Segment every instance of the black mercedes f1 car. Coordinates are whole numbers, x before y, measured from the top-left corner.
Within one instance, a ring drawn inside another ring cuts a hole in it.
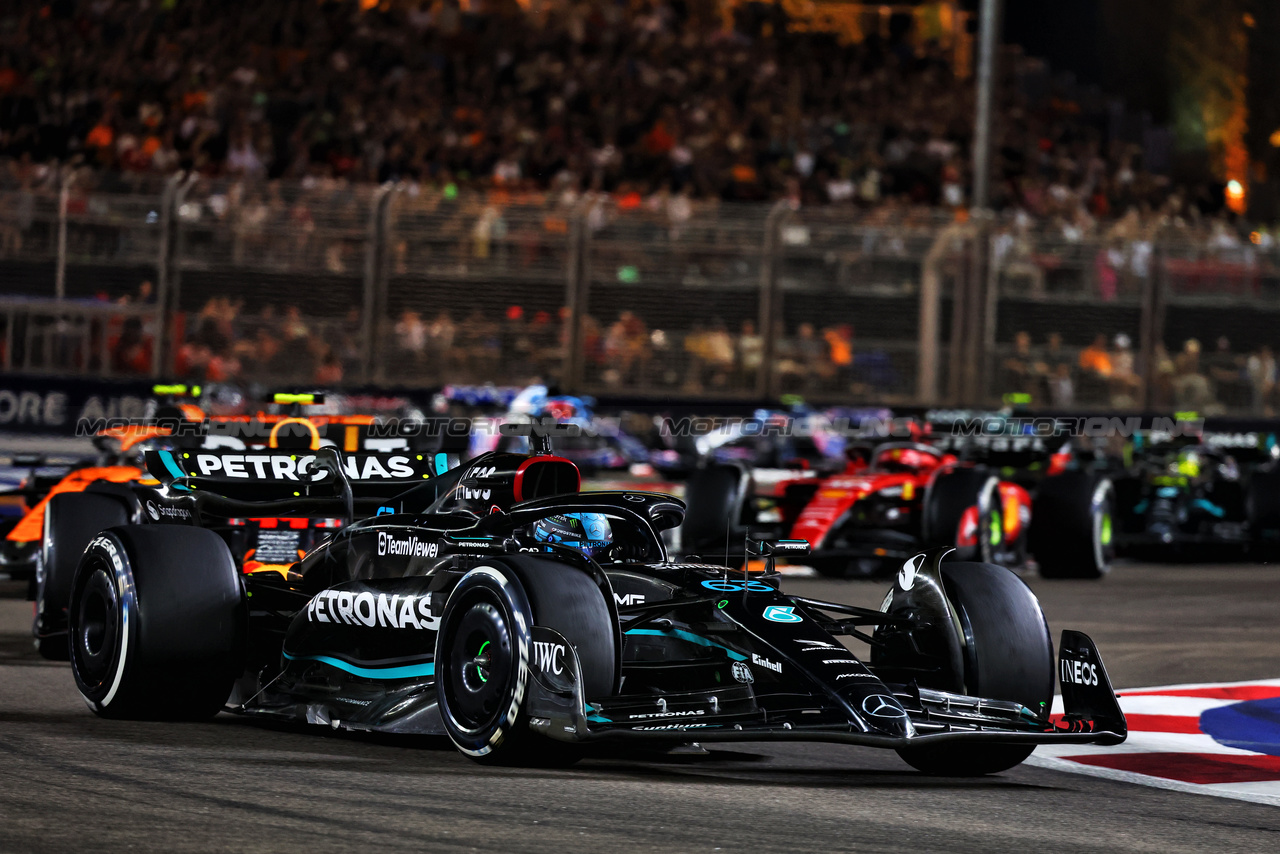
[[[1261,559],[1273,555],[1280,540],[1280,455],[1273,434],[1206,432],[1196,436],[1172,438],[1151,433],[1135,435],[1127,451],[1128,465],[1113,475],[1118,501],[1118,534],[1122,550],[1134,556],[1168,556],[1181,550],[1209,550],[1220,558],[1230,546]]]
[[[154,451],[147,462],[160,487],[131,486],[145,506],[160,511],[102,531],[88,544],[74,576],[69,609],[71,660],[76,685],[91,708],[102,717],[199,719],[225,711],[359,731],[447,735],[460,751],[481,761],[548,764],[571,762],[590,743],[629,739],[661,743],[788,740],[826,741],[896,749],[910,765],[931,774],[974,775],[1008,770],[1043,743],[1121,743],[1128,731],[1098,652],[1086,635],[1064,631],[1055,663],[1046,621],[1032,592],[1006,568],[945,560],[945,548],[907,560],[879,611],[789,595],[781,590],[771,557],[806,552],[803,541],[753,542],[750,548],[767,561],[765,572],[730,572],[723,566],[669,560],[660,533],[681,523],[685,505],[668,495],[633,492],[579,494],[578,469],[544,449],[533,455],[490,453],[377,500],[376,512],[360,520],[341,454],[325,448],[307,466],[264,460],[248,499],[244,478],[232,483]],[[205,526],[248,513],[281,517],[333,514],[359,518],[334,532],[285,572],[241,573],[224,540]],[[1066,715],[1050,718],[1055,679],[1060,681]],[[870,644],[869,658],[855,657],[842,637]]]

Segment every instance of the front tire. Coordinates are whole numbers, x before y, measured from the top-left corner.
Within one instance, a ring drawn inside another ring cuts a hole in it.
[[[612,694],[617,665],[617,637],[612,617],[602,591],[586,572],[538,557],[509,558],[472,569],[451,592],[442,615],[435,656],[438,703],[446,732],[457,749],[479,762],[512,765],[568,765],[582,756],[578,745],[557,742],[531,730],[525,704],[534,660],[531,634],[534,624],[555,630],[572,646],[580,663],[584,695],[589,698]]]
[[[1249,535],[1255,545],[1273,545],[1280,540],[1280,471],[1273,463],[1259,467],[1251,477],[1245,500],[1245,513],[1249,528]]]
[[[966,694],[979,698],[1017,701],[1039,716],[1047,718],[1052,700],[1055,674],[1052,642],[1043,613],[1034,594],[1011,570],[989,564],[958,562],[941,564],[944,589],[960,620],[965,640],[963,684]],[[962,742],[898,750],[900,756],[915,769],[935,776],[977,776],[1001,772],[1020,764],[1034,751],[1034,745]]]
[[[246,618],[242,587],[228,548],[216,534],[205,529],[170,526],[122,526],[102,532],[87,546],[75,575],[68,608],[71,664],[78,691],[96,714],[107,718],[186,720],[211,718],[223,708],[242,665]]]

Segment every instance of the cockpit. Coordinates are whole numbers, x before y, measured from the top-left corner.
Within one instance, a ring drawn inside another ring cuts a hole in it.
[[[625,512],[610,512],[601,507],[579,512],[561,508],[514,528],[512,535],[521,551],[534,553],[551,552],[565,548],[572,549],[601,565],[623,563],[659,562],[665,559],[663,547],[653,528]]]
[[[895,443],[878,448],[872,456],[869,468],[872,472],[895,473],[916,473],[925,474],[931,472],[947,462],[945,454],[940,450],[931,446],[917,443]]]
[[[1206,445],[1195,445],[1180,449],[1167,464],[1168,475],[1185,477],[1196,481],[1214,476],[1229,480],[1239,479],[1239,468],[1236,460],[1219,449]]]

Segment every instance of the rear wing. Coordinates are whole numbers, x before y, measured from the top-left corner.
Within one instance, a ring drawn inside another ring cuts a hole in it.
[[[394,496],[457,465],[456,457],[444,454],[388,453],[355,452],[344,454],[333,448],[324,448],[317,452],[280,450],[244,451],[189,451],[147,450],[145,459],[148,472],[165,486],[177,492],[192,491],[223,496],[243,501],[273,501],[299,497],[335,497],[343,495],[348,487],[355,499],[375,499]]]
[[[1280,438],[1275,430],[1251,430],[1243,429],[1238,431],[1224,430],[1202,430],[1198,432],[1188,431],[1176,436],[1166,432],[1150,430],[1141,431],[1131,439],[1133,456],[1162,456],[1174,453],[1185,447],[1203,445],[1233,456],[1238,462],[1264,462],[1280,456]]]

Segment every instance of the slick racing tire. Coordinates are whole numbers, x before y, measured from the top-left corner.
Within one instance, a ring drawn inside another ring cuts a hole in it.
[[[107,495],[83,492],[55,494],[45,508],[43,544],[36,575],[36,605],[33,632],[36,648],[43,658],[68,661],[67,606],[76,569],[87,545],[101,530],[129,523],[129,511],[121,500]]]
[[[741,557],[742,541],[746,531],[742,520],[744,504],[750,499],[750,477],[744,467],[734,464],[713,464],[697,470],[687,482],[685,497],[687,512],[681,528],[681,548],[686,553],[696,553],[707,562],[720,562],[727,547]]]
[[[1052,642],[1044,616],[1035,595],[1011,570],[989,564],[959,562],[941,564],[944,589],[957,614],[965,640],[963,685],[968,696],[1019,702],[1040,717],[1047,717],[1052,702],[1055,673]],[[1031,754],[1035,745],[958,742],[898,750],[901,757],[911,766],[927,774],[939,776],[976,776],[1001,772],[1019,764]]]
[[[924,500],[922,531],[926,543],[939,546],[957,546],[956,559],[990,562],[1003,545],[1003,525],[997,479],[986,468],[962,466],[941,471],[929,483]],[[967,508],[978,506],[977,546],[958,547],[961,522]]]
[[[1029,533],[1031,550],[1039,566],[1041,576],[1048,579],[1072,578],[1081,579],[1099,579],[1109,571],[1114,555],[1114,537],[1116,490],[1109,478],[1083,471],[1070,471],[1044,479],[1033,502],[1031,524]]]
[[[1122,548],[1126,534],[1141,534],[1145,528],[1145,514],[1135,513],[1134,509],[1140,506],[1144,491],[1144,481],[1140,478],[1128,476],[1115,476],[1111,478],[1114,490],[1115,516],[1113,523],[1113,530],[1119,541],[1118,546]]]
[[[221,710],[242,667],[247,617],[241,583],[229,550],[217,534],[205,529],[174,526],[124,526],[106,530],[89,542],[73,579],[68,611],[72,670],[78,690],[95,713],[108,718],[180,720],[209,719]]]
[[[526,704],[536,659],[531,634],[534,624],[557,631],[573,648],[580,663],[585,697],[605,697],[612,693],[618,664],[617,637],[613,618],[600,588],[590,576],[575,568],[546,559],[522,556],[499,559],[471,569],[451,592],[442,614],[435,655],[438,705],[448,737],[461,752],[482,763],[505,765],[564,766],[582,757],[579,745],[554,741],[531,729]]]
[[[1271,465],[1260,467],[1252,474],[1245,500],[1245,512],[1251,539],[1256,543],[1266,543],[1274,544],[1280,540],[1280,470]]]

